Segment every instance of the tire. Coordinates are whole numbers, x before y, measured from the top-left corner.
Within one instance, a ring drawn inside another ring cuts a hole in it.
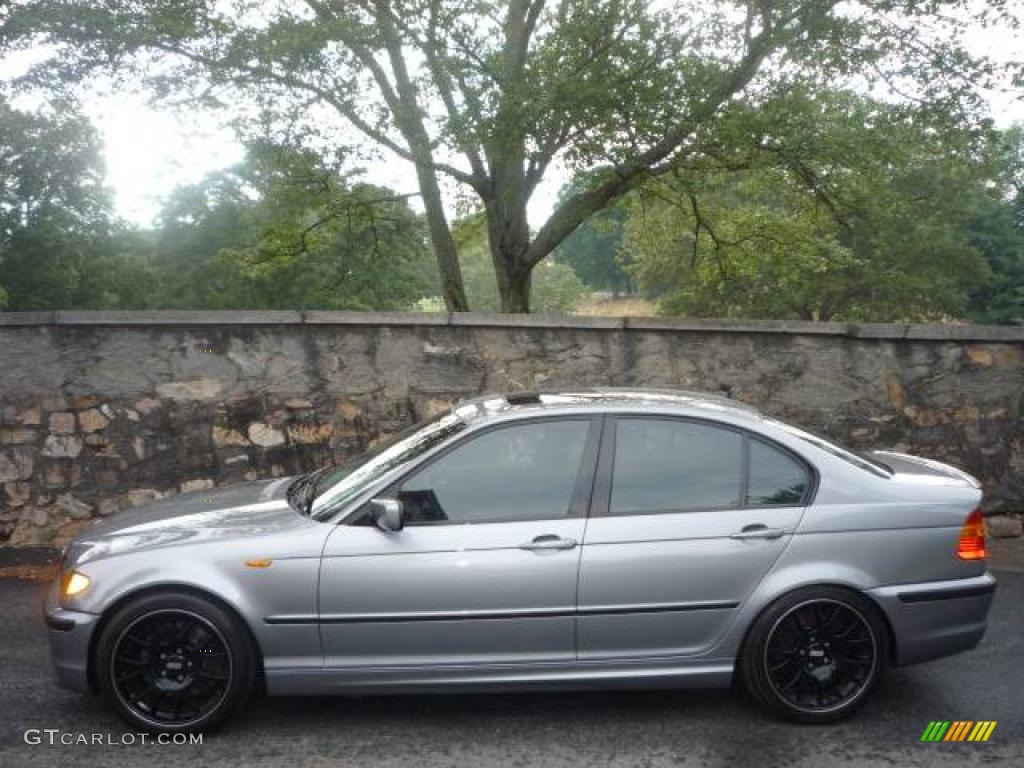
[[[118,608],[106,623],[97,642],[95,660],[96,682],[105,701],[130,725],[144,732],[169,733],[210,731],[220,725],[251,694],[257,674],[257,653],[250,635],[236,616],[211,600],[186,592],[162,592],[141,596]]]
[[[883,615],[869,599],[851,590],[824,586],[799,589],[778,599],[758,616],[748,634],[740,660],[741,675],[748,691],[762,706],[787,719],[803,723],[820,724],[838,721],[851,715],[863,705],[886,669],[889,656],[888,630]]]

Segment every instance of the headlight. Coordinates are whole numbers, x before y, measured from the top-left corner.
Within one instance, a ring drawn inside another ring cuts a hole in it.
[[[82,593],[89,587],[91,582],[89,578],[80,572],[71,570],[66,572],[62,575],[61,592],[62,596],[67,597],[72,597]]]

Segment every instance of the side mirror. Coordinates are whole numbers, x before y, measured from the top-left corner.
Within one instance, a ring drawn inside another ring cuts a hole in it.
[[[378,498],[370,501],[369,513],[376,526],[386,532],[394,532],[402,530],[404,526],[404,514],[402,502],[398,500]]]

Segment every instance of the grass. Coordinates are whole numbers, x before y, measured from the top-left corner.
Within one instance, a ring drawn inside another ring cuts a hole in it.
[[[620,297],[616,298],[597,295],[582,299],[572,314],[584,316],[608,316],[612,317],[633,316],[653,316],[657,314],[655,302],[638,297]]]

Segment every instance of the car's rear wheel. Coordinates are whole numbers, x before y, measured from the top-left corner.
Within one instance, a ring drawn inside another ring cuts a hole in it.
[[[889,652],[887,628],[877,608],[866,598],[850,590],[832,587],[814,587],[795,591],[781,598],[766,609],[754,623],[745,644],[741,662],[744,681],[752,695],[767,708],[790,719],[810,723],[827,723],[847,717],[862,705],[885,670]]]
[[[209,730],[221,723],[251,692],[256,674],[256,655],[248,633],[235,616],[214,602],[190,593],[160,593],[143,596],[119,608],[106,624],[98,641],[96,655],[96,678],[104,697],[128,723],[145,731],[162,732],[193,732]]]

